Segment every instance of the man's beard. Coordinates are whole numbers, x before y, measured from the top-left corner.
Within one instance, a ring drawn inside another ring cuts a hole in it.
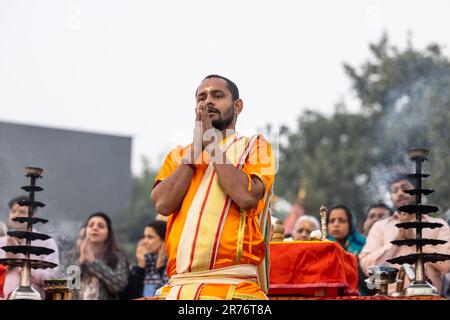
[[[222,131],[227,128],[228,128],[234,119],[233,109],[231,106],[226,112],[223,119],[220,115],[220,113],[218,113],[220,117],[220,119],[218,120],[212,120],[212,126],[217,129],[217,130]]]
[[[410,205],[415,203],[414,199],[412,198],[402,198],[398,200],[397,203],[394,204],[395,208],[398,210],[399,207],[406,205]]]

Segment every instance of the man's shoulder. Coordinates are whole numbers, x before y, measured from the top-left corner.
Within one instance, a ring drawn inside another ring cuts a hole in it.
[[[178,164],[181,162],[181,158],[188,152],[192,144],[193,143],[184,146],[182,145],[178,145],[170,149],[166,156],[165,162],[167,163],[168,161],[174,163],[174,164]]]
[[[269,176],[275,176],[276,172],[277,164],[272,148],[270,144],[263,135],[259,134],[250,137],[251,148],[250,146],[249,150],[249,155],[246,157],[245,162],[246,165],[252,166],[252,170],[256,170],[258,172],[262,175]]]
[[[178,145],[171,148],[167,154],[170,155],[174,153],[181,155],[187,151],[189,150],[192,145],[192,143],[185,145]]]
[[[253,134],[255,135],[247,136],[246,138],[250,148],[250,154],[256,155],[257,154],[261,157],[271,157],[272,155],[272,148],[270,142],[261,134]]]
[[[428,222],[435,223],[439,223],[443,225],[441,228],[449,229],[450,228],[448,224],[444,219],[430,216],[427,215],[425,220]]]
[[[375,222],[372,228],[384,230],[382,229],[393,226],[398,223],[398,220],[393,217],[394,216],[390,216],[388,217],[383,219]]]
[[[249,136],[247,136],[247,138],[249,141],[253,141],[258,145],[270,145],[270,144],[269,140],[262,134],[260,133],[256,133]]]
[[[58,246],[56,241],[53,237],[51,238],[50,238],[46,240],[44,241],[46,241],[46,245],[48,245],[50,247],[54,248],[58,248]]]
[[[422,220],[425,220],[429,222],[437,223],[441,223],[447,225],[447,223],[444,219],[436,217],[431,217],[433,216],[426,215],[426,218]]]
[[[53,249],[58,248],[56,240],[52,237],[49,238],[45,240],[34,240],[33,242],[37,245],[44,247]],[[33,232],[40,233],[41,233],[39,230],[33,229]],[[49,236],[52,236],[50,233]]]

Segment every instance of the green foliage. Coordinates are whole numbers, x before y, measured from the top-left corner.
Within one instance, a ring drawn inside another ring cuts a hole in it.
[[[133,255],[136,246],[143,234],[145,225],[156,218],[156,210],[153,203],[150,198],[151,191],[157,172],[152,169],[145,158],[141,161],[143,162],[141,175],[133,177],[133,182],[132,199],[128,213],[124,215],[118,229],[118,238],[122,248],[130,259],[134,260]]]
[[[277,176],[275,189],[277,193],[289,199],[294,200],[301,185],[306,193],[303,203],[307,213],[315,215],[322,204],[329,206],[339,204],[350,204],[357,214],[362,212],[366,202],[364,189],[368,179],[370,166],[368,165],[370,158],[366,148],[368,144],[369,119],[363,115],[347,113],[336,113],[328,118],[316,112],[307,111],[298,119],[298,128],[296,132],[285,131],[283,135],[287,136],[288,144],[280,148],[281,157],[280,162],[280,169]]]
[[[404,156],[406,150],[410,147],[424,147],[430,149],[430,161],[426,168],[432,176],[424,182],[438,191],[429,198],[444,209],[450,208],[450,200],[447,196],[450,190],[450,165],[449,155],[450,146],[450,63],[447,57],[443,56],[440,46],[436,44],[431,44],[424,50],[418,50],[409,42],[405,50],[401,51],[397,47],[389,45],[388,37],[384,35],[379,43],[370,46],[375,60],[364,63],[361,67],[359,72],[349,65],[344,66],[353,83],[353,87],[361,101],[362,110],[372,115],[375,125],[372,134],[380,151],[376,159],[377,163],[389,168],[399,164],[411,171],[411,166]]]

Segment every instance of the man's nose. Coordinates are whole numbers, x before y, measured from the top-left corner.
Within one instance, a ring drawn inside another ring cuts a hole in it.
[[[204,102],[206,106],[212,106],[213,104],[213,100],[211,96],[210,95],[206,96],[206,97]]]

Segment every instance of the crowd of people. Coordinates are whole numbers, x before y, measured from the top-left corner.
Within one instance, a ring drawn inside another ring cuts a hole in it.
[[[368,267],[375,265],[388,265],[387,260],[416,252],[414,247],[392,245],[391,241],[396,240],[415,239],[415,230],[395,227],[398,223],[414,221],[416,216],[398,211],[399,206],[415,204],[415,197],[402,190],[414,189],[414,182],[404,175],[399,175],[390,182],[390,195],[394,210],[383,203],[376,203],[369,206],[365,215],[365,219],[362,224],[361,232],[359,232],[353,214],[346,205],[336,205],[329,209],[326,222],[328,239],[336,242],[348,252],[357,255],[359,264],[359,290],[362,295],[371,295],[377,292],[367,287],[365,280],[368,276]],[[450,297],[449,284],[450,261],[425,263],[425,272],[427,281],[436,287],[442,295]],[[442,219],[432,217],[424,214],[423,221],[442,224],[442,228],[424,229],[422,234],[423,238],[436,239],[449,241],[445,244],[439,245],[432,248],[424,247],[423,252],[437,252],[445,254],[450,254],[450,230],[448,222]],[[319,230],[319,223],[314,216],[302,215],[297,220],[291,232],[285,236],[289,239],[301,241],[310,240],[310,234],[315,230]],[[394,285],[390,287],[391,292],[395,290]]]
[[[112,222],[108,215],[101,212],[90,214],[81,228],[73,249],[60,256],[56,242],[51,238],[45,241],[37,240],[33,244],[56,251],[43,259],[66,267],[70,265],[79,266],[81,271],[80,285],[73,298],[83,300],[93,300],[132,299],[155,296],[157,290],[164,286],[168,280],[166,269],[167,261],[164,242],[167,222],[161,219],[149,222],[144,228],[142,239],[137,243],[134,264],[130,264],[120,249],[116,239]],[[372,265],[384,265],[389,258],[414,252],[414,248],[404,246],[400,247],[391,244],[392,240],[414,238],[414,232],[396,227],[397,223],[409,221],[415,217],[392,209],[383,203],[369,205],[360,233],[357,228],[354,216],[346,205],[336,205],[329,209],[326,222],[329,240],[336,242],[348,252],[357,255],[359,259],[359,290],[362,295],[371,295],[376,292],[368,288],[363,280],[367,278],[367,268]],[[21,244],[21,240],[6,235],[6,230],[24,230],[25,224],[14,222],[13,218],[27,215],[27,208],[18,204],[26,197],[18,197],[10,200],[8,226],[4,224],[0,225],[0,246]],[[426,263],[425,268],[427,280],[440,290],[441,294],[448,296],[449,284],[446,276],[450,271],[450,266],[448,262]],[[285,237],[297,241],[308,241],[312,232],[320,229],[320,223],[314,216],[302,215],[297,220],[290,234]],[[414,198],[403,191],[412,188],[413,183],[404,177],[400,177],[391,184],[390,190],[391,198],[394,208],[414,203]],[[423,237],[435,239],[450,240],[450,229],[447,222],[441,219],[424,216],[423,221],[441,223],[444,227],[424,231]],[[44,280],[53,278],[59,271],[47,269],[37,269],[32,272],[31,285],[44,295]],[[18,285],[20,278],[20,268],[11,268],[7,271],[3,287],[2,298],[6,298]],[[440,246],[434,251],[450,254],[449,243]],[[16,257],[18,256],[1,250],[0,257]]]
[[[42,297],[46,297],[44,280],[54,279],[61,276],[66,277],[74,283],[73,298],[79,300],[101,300],[134,299],[153,296],[157,290],[167,282],[167,275],[166,271],[167,259],[165,254],[164,243],[166,227],[166,221],[160,220],[151,221],[143,230],[143,236],[137,245],[134,264],[130,264],[117,242],[111,218],[104,212],[91,213],[80,229],[78,238],[74,242],[73,249],[63,253],[59,252],[57,244],[53,238],[46,240],[34,240],[33,245],[51,249],[55,251],[47,256],[39,256],[31,255],[30,258],[48,261],[57,264],[61,268],[47,269],[33,269],[31,276],[31,286],[37,290]],[[26,224],[13,221],[17,217],[27,217],[29,208],[18,204],[27,197],[21,196],[10,200],[9,205],[8,223],[1,229],[0,242],[0,247],[11,245],[25,245],[25,239],[18,239],[7,235],[7,230],[26,231]],[[0,299],[6,299],[20,284],[21,268],[11,268],[6,269],[0,292]],[[78,265],[80,271],[78,279],[70,278],[65,269]],[[0,258],[22,258],[22,254],[14,254],[0,249]],[[34,226],[32,232],[38,232]]]

